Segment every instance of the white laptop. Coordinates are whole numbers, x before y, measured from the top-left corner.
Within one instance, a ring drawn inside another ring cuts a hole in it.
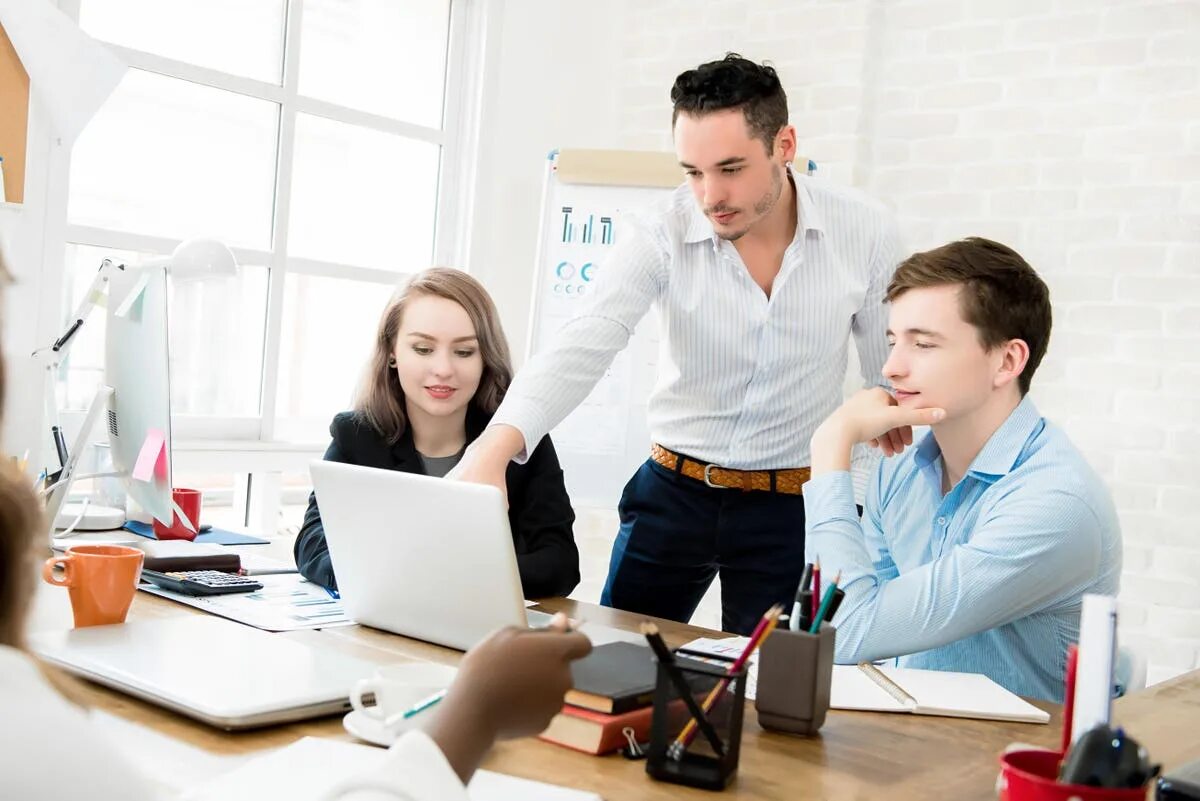
[[[542,624],[550,619],[542,613],[526,613],[514,547],[503,497],[496,487],[328,461],[313,461],[310,468],[339,592],[349,615],[359,623],[465,651],[496,629],[508,625]]]
[[[329,649],[316,648],[294,640],[207,615],[188,615],[163,619],[131,621],[121,624],[35,633],[29,637],[31,649],[44,660],[67,671],[220,728],[232,730],[305,719],[350,710],[348,695],[355,682],[374,674],[377,664]]]

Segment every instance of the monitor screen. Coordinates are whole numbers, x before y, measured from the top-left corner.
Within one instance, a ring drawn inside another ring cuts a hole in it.
[[[109,286],[106,339],[105,382],[113,389],[106,421],[113,465],[126,479],[129,496],[154,518],[169,526],[173,517],[172,501],[171,430],[167,308],[167,276],[165,267],[134,270],[116,269]]]

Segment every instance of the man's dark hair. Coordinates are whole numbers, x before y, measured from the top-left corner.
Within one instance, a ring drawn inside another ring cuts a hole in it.
[[[788,122],[787,99],[775,69],[766,65],[759,65],[731,51],[721,60],[709,62],[682,73],[677,77],[671,91],[671,98],[673,105],[672,128],[681,112],[697,116],[717,111],[740,108],[743,112],[751,135],[763,141],[769,155],[773,151],[775,136]]]
[[[929,251],[915,253],[898,266],[887,289],[886,301],[891,302],[911,289],[961,284],[960,300],[963,319],[978,329],[982,345],[989,349],[1013,339],[1022,339],[1030,350],[1028,361],[1018,380],[1022,397],[1028,392],[1031,380],[1047,349],[1052,325],[1052,316],[1048,287],[1029,264],[1016,252],[1003,244],[983,238],[973,237],[950,243]]]

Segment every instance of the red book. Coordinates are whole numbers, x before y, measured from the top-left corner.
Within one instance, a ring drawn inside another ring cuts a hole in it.
[[[623,748],[627,742],[621,730],[626,727],[632,727],[636,741],[643,743],[649,739],[653,707],[646,707],[614,715],[606,714],[570,705],[564,705],[562,711],[553,718],[547,729],[539,735],[541,739],[590,754],[605,754]]]

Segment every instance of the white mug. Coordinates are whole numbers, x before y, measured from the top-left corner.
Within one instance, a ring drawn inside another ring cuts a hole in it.
[[[373,677],[358,681],[350,694],[351,705],[358,712],[381,723],[389,730],[405,719],[404,715],[415,706],[449,687],[457,672],[457,668],[433,663],[406,663],[380,667]],[[374,705],[363,704],[363,695],[374,694]]]

